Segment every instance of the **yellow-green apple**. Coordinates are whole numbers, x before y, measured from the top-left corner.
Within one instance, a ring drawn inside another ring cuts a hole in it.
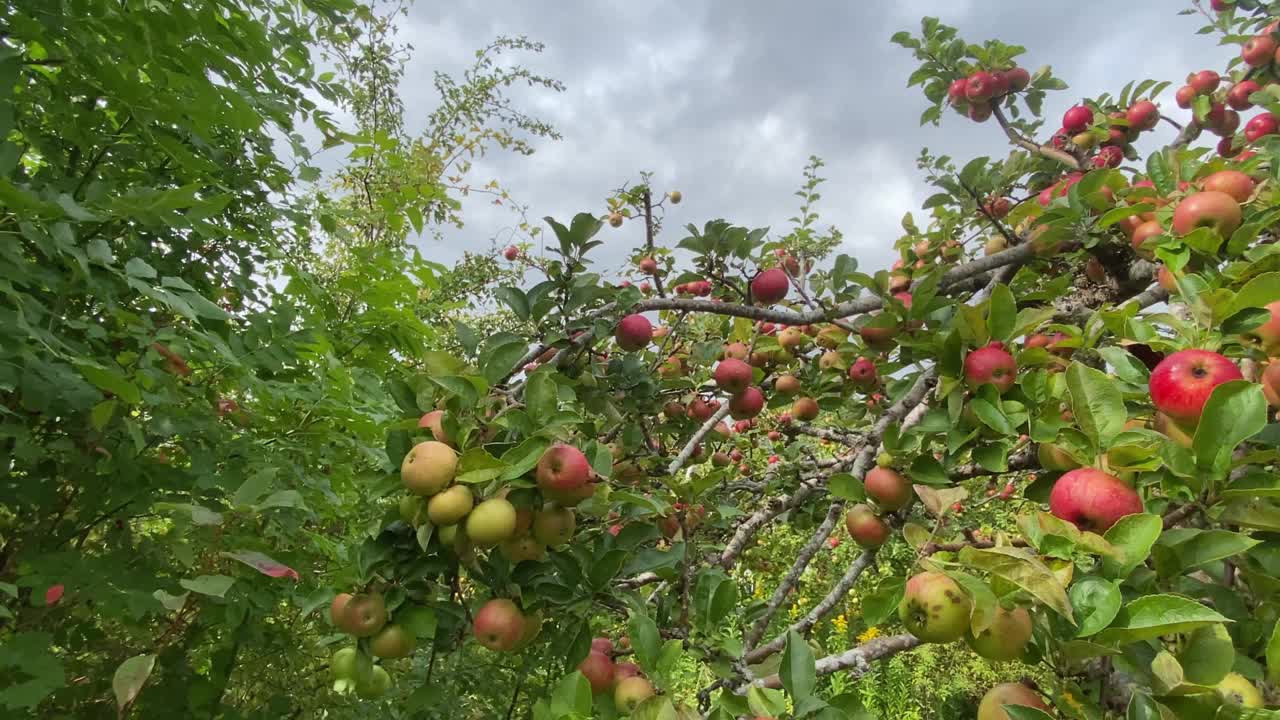
[[[1004,683],[992,687],[983,697],[979,705],[977,720],[1010,720],[1010,715],[1004,710],[1005,705],[1021,706],[1033,708],[1049,713],[1052,709],[1037,693],[1021,683]]]
[[[730,416],[737,420],[742,420],[755,417],[763,409],[765,402],[764,396],[760,389],[754,386],[750,386],[729,400]]]
[[[749,364],[741,360],[730,358],[721,361],[716,367],[713,376],[718,387],[725,392],[734,395],[741,393],[751,384],[753,377],[753,369]]]
[[[778,334],[778,341],[780,346],[789,351],[793,352],[807,344],[810,338],[798,327],[792,325]]]
[[[577,448],[561,443],[557,443],[543,453],[536,466],[535,475],[539,487],[544,490],[563,491],[572,491],[587,484],[591,476],[591,466],[585,455]]]
[[[876,349],[884,349],[890,346],[894,337],[898,334],[899,330],[897,326],[878,327],[876,326],[867,325],[859,328],[859,334],[867,346]]]
[[[513,601],[503,598],[495,598],[486,602],[475,615],[473,623],[473,633],[480,644],[490,650],[500,652],[509,651],[515,647],[523,635],[525,620],[523,614]]]
[[[361,593],[353,596],[345,605],[341,614],[339,627],[350,634],[359,637],[369,637],[375,635],[387,623],[387,612],[384,600],[381,594],[375,593]]]
[[[1143,503],[1139,493],[1120,479],[1095,468],[1079,468],[1063,474],[1055,483],[1050,495],[1050,510],[1053,515],[1084,530],[1100,534],[1111,528],[1122,517],[1143,512]]]
[[[372,667],[368,676],[356,679],[355,686],[355,691],[358,696],[364,699],[372,699],[380,697],[388,691],[392,684],[391,677],[385,668],[379,665]]]
[[[966,643],[980,656],[989,660],[1004,661],[1014,660],[1022,656],[1032,635],[1032,621],[1029,613],[1025,608],[1019,607],[1009,611],[998,605],[991,626],[978,633],[974,634],[971,627],[965,634]]]
[[[752,299],[759,303],[770,304],[778,302],[785,298],[789,289],[790,282],[784,270],[780,268],[770,268],[759,273],[751,280],[750,287]]]
[[[635,711],[639,705],[654,694],[654,688],[644,677],[633,676],[621,679],[614,688],[614,698],[615,706],[619,712],[628,715]]]
[[[1162,434],[1180,446],[1190,449],[1193,443],[1194,425],[1188,428],[1178,421],[1160,412],[1155,412],[1152,419],[1152,428]]]
[[[445,443],[433,440],[420,443],[414,446],[404,458],[401,467],[401,479],[404,486],[412,493],[424,496],[434,495],[452,483],[456,475],[457,467],[457,453]]]
[[[1251,708],[1261,708],[1264,704],[1263,694],[1246,678],[1238,673],[1230,672],[1216,686],[1217,691],[1225,703]]]
[[[525,561],[534,561],[541,560],[545,555],[546,547],[532,536],[524,535],[510,537],[500,542],[498,546],[501,553],[513,566]]]
[[[610,226],[616,228],[622,226],[625,217],[619,213],[615,212],[609,214],[607,219]]]
[[[392,623],[385,626],[375,635],[370,639],[369,650],[372,655],[386,659],[395,659],[407,657],[412,654],[416,647],[416,639],[414,635],[401,625]]]
[[[431,497],[427,505],[427,515],[433,524],[438,527],[456,524],[465,517],[472,509],[474,505],[474,498],[469,486],[457,484]]]
[[[533,536],[540,542],[546,545],[554,547],[565,544],[572,538],[576,525],[575,514],[568,508],[548,506],[534,513],[532,524]]]
[[[803,421],[810,421],[816,418],[819,413],[819,408],[817,403],[813,398],[807,397],[800,397],[795,400],[792,406],[792,416],[796,419]]]
[[[334,680],[355,680],[357,673],[357,666],[358,650],[354,647],[343,647],[335,652],[331,657],[330,666],[331,673]]]
[[[1016,363],[1012,355],[1005,350],[1003,344],[997,341],[968,353],[964,361],[964,373],[966,381],[970,388],[975,389],[985,384],[992,384],[1002,395],[1016,382]]]
[[[1197,422],[1214,388],[1223,383],[1244,378],[1241,371],[1232,361],[1219,353],[1200,349],[1188,349],[1176,352],[1166,357],[1154,368],[1149,379],[1149,392],[1153,403],[1160,412],[1177,420],[1193,424]]]
[[[621,319],[616,327],[615,339],[619,347],[628,352],[641,350],[649,344],[653,336],[653,327],[648,318],[640,314],[630,314]]]
[[[517,520],[516,511],[511,502],[502,497],[494,497],[479,503],[466,518],[465,530],[468,538],[476,545],[482,547],[493,547],[514,535]]]
[[[836,325],[827,325],[820,330],[815,338],[815,343],[822,348],[829,350],[833,350],[837,348],[847,340],[848,334],[844,329]]]
[[[1037,449],[1037,456],[1039,463],[1043,469],[1053,471],[1062,471],[1071,470],[1081,466],[1064,448],[1052,443],[1041,443]]]
[[[960,639],[969,627],[972,605],[969,596],[957,582],[943,573],[929,571],[917,574],[908,580],[898,609],[900,618],[907,630],[925,643],[946,643]]]
[[[874,500],[881,509],[891,512],[901,509],[910,503],[913,498],[913,492],[910,482],[896,471],[890,468],[877,466],[868,471],[864,479],[864,486],[866,494],[870,499]]]
[[[521,636],[516,645],[512,647],[512,651],[519,651],[530,645],[539,635],[543,625],[543,616],[541,610],[537,610],[523,614],[524,621]]]
[[[871,507],[862,502],[851,507],[846,514],[845,525],[850,536],[862,547],[878,547],[886,541],[890,533],[889,527],[875,512]]]

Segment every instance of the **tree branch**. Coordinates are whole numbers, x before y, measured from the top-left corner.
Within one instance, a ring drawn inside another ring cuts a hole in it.
[[[1080,162],[1069,153],[1049,146],[1041,145],[1023,136],[1009,124],[999,106],[992,104],[993,115],[1009,139],[1011,143],[1031,152],[1059,162],[1074,170],[1080,170]]]
[[[913,649],[921,644],[920,639],[908,634],[876,638],[843,653],[822,658],[816,662],[816,671],[818,675],[830,674],[844,670],[855,679],[869,671],[871,663]],[[767,688],[777,689],[782,687],[781,678],[775,674],[755,681],[752,685]]]

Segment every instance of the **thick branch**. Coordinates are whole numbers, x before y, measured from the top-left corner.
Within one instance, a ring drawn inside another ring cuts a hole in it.
[[[760,616],[747,635],[743,643],[746,648],[753,648],[764,634],[774,616],[794,587],[814,556],[820,549],[843,515],[844,502],[836,499],[829,509],[822,523],[818,526],[810,539],[802,549],[785,577],[775,590],[769,601],[765,612]]]
[[[673,475],[681,469],[689,459],[702,439],[713,430],[720,421],[730,413],[730,405],[726,402],[709,418],[699,428],[688,441],[677,456],[672,460],[667,469],[667,475]]]
[[[876,638],[843,653],[822,658],[816,662],[816,671],[819,676],[846,670],[855,679],[863,675],[870,670],[871,663],[913,649],[922,643],[919,639],[909,634]],[[759,679],[753,684],[757,686],[776,689],[782,687],[781,678],[776,674]]]

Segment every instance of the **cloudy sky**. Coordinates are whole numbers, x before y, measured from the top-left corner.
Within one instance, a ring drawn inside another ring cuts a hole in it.
[[[921,16],[938,16],[972,43],[994,38],[1027,47],[1022,63],[1033,70],[1047,64],[1071,86],[1045,103],[1053,119],[1079,98],[1118,90],[1134,77],[1176,80],[1197,69],[1223,67],[1233,50],[1195,32],[1203,18],[1177,15],[1189,2],[1158,0],[1135,3],[1087,0],[1070,4],[1008,0],[937,0],[769,2],[645,2],[548,0],[514,3],[456,0],[447,3],[419,2],[402,22],[402,38],[415,47],[403,88],[409,130],[433,108],[432,71],[458,72],[471,61],[473,51],[498,35],[524,35],[547,44],[545,53],[521,58],[532,69],[563,81],[566,92],[519,94],[521,105],[554,124],[565,139],[539,142],[533,157],[493,154],[476,167],[472,180],[500,179],[535,217],[569,218],[577,211],[603,212],[608,190],[653,170],[655,188],[682,190],[685,200],[669,217],[665,241],[674,245],[684,224],[722,217],[740,225],[785,229],[795,210],[802,168],[811,153],[826,160],[822,219],[845,232],[844,251],[857,257],[864,269],[887,265],[902,213],[917,208],[930,193],[913,166],[921,146],[962,159],[1008,152],[995,123],[978,125],[948,112],[939,127],[917,125],[926,103],[918,87],[907,90],[904,82],[915,66],[910,53],[887,40],[897,29],[917,30]],[[478,199],[466,203],[467,228],[447,231],[443,241],[420,240],[429,258],[448,262],[466,250],[489,248],[514,223],[511,214]],[[643,239],[639,222],[606,230],[601,269],[616,268],[628,250]],[[1172,103],[1173,87],[1165,93],[1165,112],[1186,116]]]

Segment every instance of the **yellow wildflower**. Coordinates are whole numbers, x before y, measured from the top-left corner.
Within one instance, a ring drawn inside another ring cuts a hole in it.
[[[881,633],[878,627],[873,626],[868,628],[857,637],[858,643],[865,643],[879,636]]]
[[[841,634],[847,633],[848,623],[846,616],[844,614],[840,614],[835,619],[833,623],[837,631]]]

